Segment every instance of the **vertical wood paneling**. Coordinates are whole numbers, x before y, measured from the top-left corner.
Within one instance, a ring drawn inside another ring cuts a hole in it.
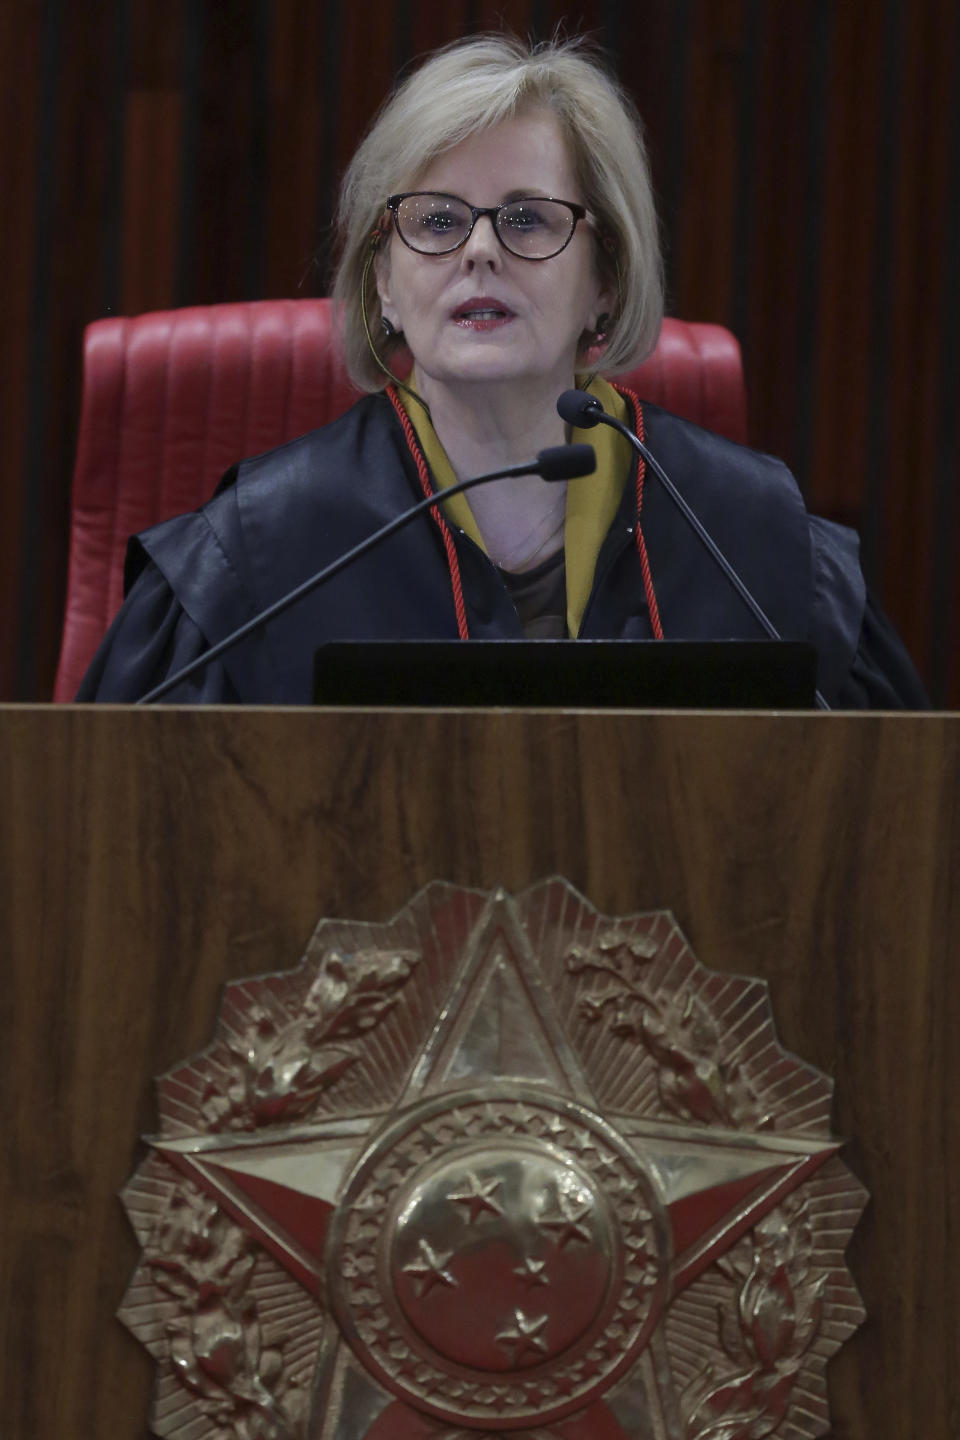
[[[251,224],[257,162],[256,151],[260,121],[254,118],[253,98],[256,88],[256,73],[262,57],[258,52],[257,0],[224,0],[204,7],[199,50],[194,216],[187,240],[189,258],[180,282],[187,296],[225,290],[239,298],[247,298],[247,279],[250,251],[256,239]]]
[[[885,478],[877,484],[873,511],[878,517],[877,569],[881,577],[894,574],[900,566],[914,578],[897,601],[897,617],[923,667],[929,669],[934,631],[928,620],[934,604],[934,564],[942,475],[938,450],[941,396],[939,362],[946,291],[960,258],[946,249],[951,153],[939,132],[939,120],[956,92],[957,6],[940,3],[927,9],[909,31],[901,58],[903,103],[898,112],[900,139],[897,171],[890,179],[892,210],[900,218],[894,233],[889,293],[888,460]],[[889,484],[891,473],[903,476],[903,484]],[[927,157],[922,165],[914,163],[917,156]]]
[[[876,7],[874,23],[864,26],[862,12],[853,5],[834,7],[827,119],[826,169],[823,190],[821,285],[817,300],[819,341],[816,376],[817,409],[814,421],[814,452],[808,484],[811,505],[822,510],[831,501],[847,516],[859,511],[865,476],[864,438],[868,432],[868,390],[874,337],[871,285],[876,249],[876,193],[884,173],[878,141],[881,129],[883,33],[876,21],[883,9]]]
[[[753,62],[756,77],[749,125],[741,125],[742,169],[752,178],[748,187],[741,179],[731,327],[742,339],[746,367],[751,378],[751,415],[754,432],[764,434],[766,447],[797,464],[799,366],[804,326],[811,297],[806,288],[806,239],[810,225],[816,223],[818,198],[811,170],[810,97],[819,53],[810,36],[809,5],[765,8],[756,14]],[[794,303],[784,305],[783,296],[794,296]]]
[[[42,481],[48,432],[46,414],[50,360],[50,331],[57,321],[49,301],[52,285],[52,235],[56,212],[57,104],[62,50],[62,19],[59,6],[47,5],[39,32],[38,90],[44,101],[37,114],[34,155],[36,182],[32,197],[34,246],[27,290],[31,302],[24,356],[27,384],[23,415],[24,457],[18,537],[21,549],[16,561],[23,580],[18,614],[19,628],[14,652],[18,669],[26,672],[30,684],[37,641],[38,588],[30,572],[31,563],[42,569],[50,558],[49,551],[39,545],[39,513],[36,492]]]
[[[559,0],[370,0],[363,6],[314,0],[110,0],[97,7],[22,0],[0,8],[0,192],[17,223],[0,227],[4,317],[0,374],[0,698],[48,695],[60,629],[69,484],[79,401],[81,328],[99,313],[324,291],[329,275],[329,226],[339,175],[396,73],[437,44],[502,23],[523,33],[592,30],[644,113],[664,225],[671,309],[676,313],[733,324],[745,346],[754,444],[781,454],[796,469],[813,509],[863,527],[867,568],[941,700],[960,701],[956,385],[960,316],[960,14],[953,0],[847,0],[783,4],[776,0],[584,0],[572,7]]]
[[[742,56],[746,0],[695,0],[687,55],[662,59],[687,66],[688,140],[681,198],[672,248],[676,255],[673,300],[679,313],[728,324],[733,310],[734,242],[736,230],[735,205],[740,183],[739,108],[742,85]],[[643,110],[642,93],[637,98]]]
[[[105,313],[120,313],[122,309],[123,248],[124,230],[122,218],[127,140],[125,81],[130,62],[131,17],[126,0],[112,0],[112,26],[107,41],[109,47],[106,58],[105,131],[101,163],[103,171],[103,197],[100,215],[100,240],[99,269],[101,305]]]
[[[827,108],[832,47],[832,29],[829,6],[820,4],[801,12],[794,9],[791,13],[800,15],[803,30],[794,42],[802,51],[806,46],[810,52],[807,98],[806,146],[803,160],[802,240],[797,294],[800,298],[795,367],[785,382],[795,401],[788,422],[792,427],[793,444],[786,449],[805,489],[809,489],[816,408],[815,365],[819,340],[817,303],[822,273],[824,194],[824,178],[828,151]],[[782,309],[782,286],[775,283],[767,298],[768,311]]]
[[[347,166],[358,141],[373,114],[392,84],[394,73],[394,5],[381,6],[377,22],[372,24],[366,7],[352,4],[343,6],[340,23],[340,47],[338,61],[343,76],[338,110],[335,151],[338,177]]]
[[[410,57],[420,56],[432,49],[451,42],[467,34],[484,29],[489,22],[484,16],[482,6],[477,0],[450,0],[442,6],[432,10],[423,4],[413,4],[408,18],[407,30]]]
[[[75,346],[92,296],[99,288],[98,256],[106,170],[101,161],[107,147],[111,12],[107,8],[86,13],[69,4],[49,3],[42,8],[43,24],[37,92],[29,99],[38,109],[32,222],[34,231],[28,350],[19,360],[27,366],[28,394],[23,416],[24,464],[19,478],[25,498],[16,542],[23,560],[15,666],[26,694],[44,688],[58,651],[53,614],[61,608],[66,557],[65,488],[71,469],[79,399]],[[16,126],[7,141],[16,142]],[[4,285],[19,283],[7,275]]]
[[[0,142],[0,189],[8,215],[18,216],[16,224],[0,223],[0,311],[3,349],[0,353],[0,434],[3,438],[0,470],[0,694],[13,694],[17,651],[22,628],[22,608],[28,567],[20,540],[26,498],[24,484],[27,437],[25,423],[31,386],[29,365],[32,291],[34,274],[37,172],[36,164],[42,41],[41,5],[0,7],[0,56],[16,56],[19,85],[0,84],[0,136],[17,136],[17,144]]]
[[[663,240],[668,309],[673,311],[679,259],[675,240],[680,231],[680,219],[689,191],[686,181],[690,129],[689,98],[692,71],[687,59],[692,39],[693,0],[660,0],[646,7],[642,14],[634,7],[611,23],[610,6],[603,7],[607,16],[604,31],[610,56],[617,58],[619,78],[627,86],[641,110],[650,162],[656,182],[657,199]]]
[[[944,235],[945,269],[936,373],[939,392],[938,422],[935,442],[939,505],[939,513],[933,561],[934,587],[928,626],[932,636],[930,675],[935,694],[960,693],[960,501],[958,481],[960,474],[960,408],[957,404],[958,376],[960,372],[960,269],[954,261],[960,253],[960,125],[956,125],[950,144],[950,162],[946,187],[949,198]],[[954,93],[960,83],[960,14],[952,40]]]
[[[313,259],[321,238],[316,219],[316,199],[322,176],[321,88],[318,82],[318,66],[327,44],[327,26],[323,23],[320,7],[311,0],[282,0],[274,8],[268,84],[271,121],[267,143],[266,188],[266,241],[264,299],[295,294],[300,286],[306,294],[316,293]],[[284,224],[271,223],[274,216],[284,216]],[[296,266],[296,276],[290,270],[291,259]]]
[[[121,313],[130,314],[172,306],[176,294],[178,267],[178,238],[180,230],[180,163],[183,139],[183,101],[177,90],[134,90],[127,100],[124,119],[123,218]]]

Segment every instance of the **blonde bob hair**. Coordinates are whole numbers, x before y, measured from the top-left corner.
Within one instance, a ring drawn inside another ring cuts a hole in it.
[[[382,334],[380,303],[371,269],[374,235],[382,223],[387,195],[416,187],[419,176],[435,158],[476,133],[534,107],[555,113],[565,133],[581,194],[577,196],[597,220],[596,262],[601,281],[618,300],[606,326],[604,351],[588,368],[610,374],[632,368],[654,349],[663,314],[662,268],[657,222],[641,121],[634,104],[580,37],[528,45],[514,35],[491,34],[456,42],[434,53],[386,99],[351,162],[342,182],[337,219],[339,259],[332,292],[340,307],[344,355],[351,378],[364,390],[376,390],[388,382],[372,350],[388,368],[404,339]],[[597,337],[587,334],[581,344],[586,368],[586,352]]]

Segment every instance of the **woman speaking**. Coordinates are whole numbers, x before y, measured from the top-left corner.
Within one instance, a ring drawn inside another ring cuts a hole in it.
[[[831,707],[924,705],[923,692],[900,642],[866,595],[853,533],[809,516],[786,467],[659,410],[602,378],[634,367],[655,347],[662,314],[662,282],[656,219],[639,118],[612,78],[577,40],[529,47],[514,37],[487,35],[436,52],[387,100],[345,174],[338,213],[339,263],[335,284],[349,373],[368,394],[335,423],[233,468],[201,511],[159,525],[130,542],[127,598],[83,683],[78,700],[134,701],[409,506],[466,478],[528,461],[544,448],[587,439],[598,451],[595,475],[559,484],[531,475],[499,481],[447,499],[170,692],[171,702],[310,703],[314,652],[324,641],[500,638],[759,639],[757,622],[626,439],[604,425],[581,435],[558,415],[557,397],[577,384],[646,443],[785,638],[812,641],[818,653],[818,687]]]

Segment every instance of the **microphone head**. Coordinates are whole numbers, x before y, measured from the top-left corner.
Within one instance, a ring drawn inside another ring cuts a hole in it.
[[[588,444],[569,444],[540,450],[537,457],[537,471],[543,479],[561,481],[575,478],[594,473],[596,469],[596,456],[593,446]]]
[[[600,422],[605,412],[601,403],[594,397],[582,390],[571,389],[564,392],[557,401],[557,411],[564,421],[576,428],[591,428]]]

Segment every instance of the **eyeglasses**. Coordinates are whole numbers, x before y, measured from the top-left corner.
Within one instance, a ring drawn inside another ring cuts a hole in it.
[[[521,197],[494,207],[473,207],[461,198],[450,194],[431,192],[407,192],[390,196],[387,202],[397,234],[406,246],[418,253],[438,256],[452,253],[466,244],[479,218],[488,217],[499,241],[511,254],[530,260],[545,260],[559,254],[570,242],[577,224],[588,216],[585,207],[576,203],[540,196]]]

